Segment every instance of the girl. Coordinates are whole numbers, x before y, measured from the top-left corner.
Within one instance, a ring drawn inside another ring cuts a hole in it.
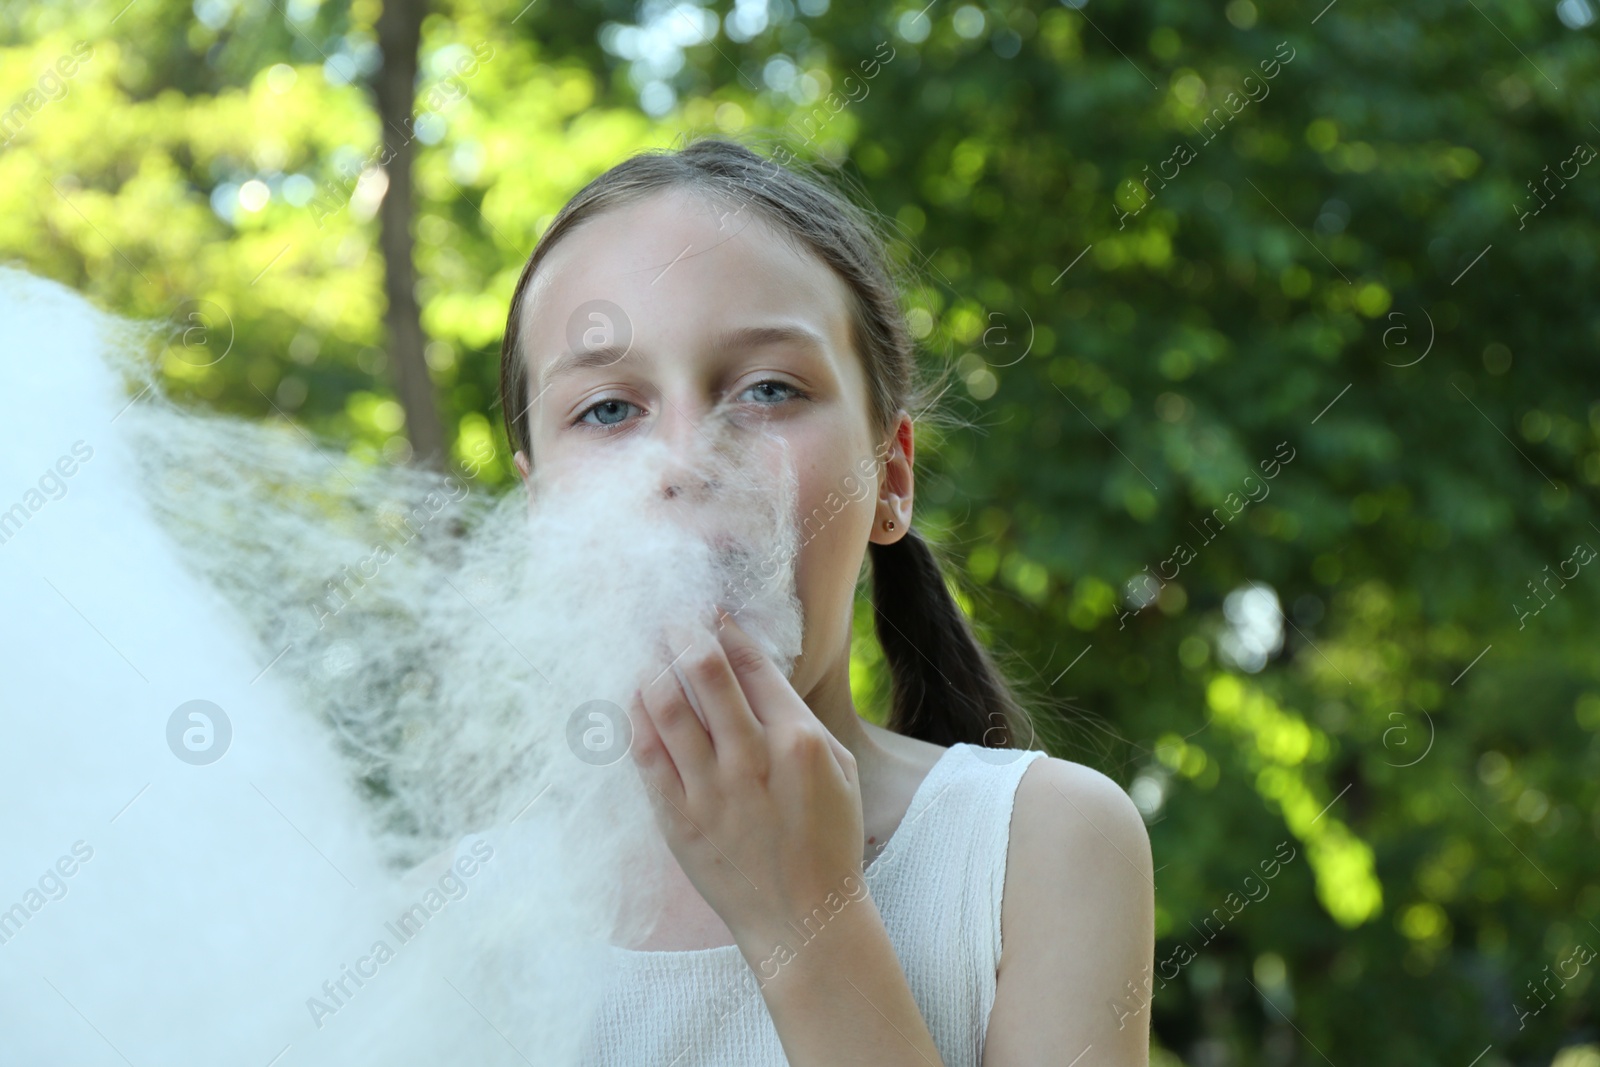
[[[526,264],[512,298],[502,350],[501,397],[518,469],[578,463],[632,434],[688,443],[714,410],[783,437],[798,469],[799,511],[809,522],[795,573],[806,625],[802,653],[786,679],[731,618],[635,698],[633,759],[657,799],[658,824],[677,862],[663,918],[642,944],[617,947],[618,977],[596,1029],[595,1058],[615,1064],[979,1067],[1130,1067],[1147,1062],[1149,969],[1153,954],[1153,886],[1149,840],[1138,812],[1116,783],[1083,765],[1008,746],[1026,719],[948,592],[931,549],[913,529],[915,354],[881,242],[867,215],[816,178],[720,138],[627,159],[587,185],[556,216]],[[852,595],[870,545],[876,625],[893,677],[893,708],[885,730],[857,715],[848,678]]]

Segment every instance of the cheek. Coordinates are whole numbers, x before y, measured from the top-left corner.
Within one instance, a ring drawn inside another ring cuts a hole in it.
[[[835,618],[848,622],[849,610],[874,511],[873,496],[863,496],[859,484],[853,501],[844,484],[850,469],[846,463],[832,463],[800,471],[798,489],[799,552],[796,569],[797,589],[806,613],[808,642],[817,628],[818,639],[834,640]]]

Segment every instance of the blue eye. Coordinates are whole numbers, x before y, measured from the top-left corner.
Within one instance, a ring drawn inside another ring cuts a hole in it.
[[[617,399],[607,399],[596,403],[584,411],[577,421],[606,427],[618,425],[624,420],[628,408],[638,408],[629,402]],[[594,420],[589,419],[591,415],[597,416]]]
[[[765,390],[765,396],[756,402],[764,404],[774,404],[786,399],[800,395],[799,390],[785,382],[774,380],[764,380],[754,384],[745,390],[745,394],[758,390]],[[784,391],[775,397],[772,393],[777,390]]]

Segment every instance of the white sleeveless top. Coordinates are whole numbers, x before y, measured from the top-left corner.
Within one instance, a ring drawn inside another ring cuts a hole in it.
[[[1000,918],[1014,794],[1025,769],[1044,752],[989,748],[959,742],[943,752],[916,791],[901,822],[865,868],[864,878],[945,1067],[979,1067],[995,992],[1001,947]],[[642,951],[610,946],[616,961],[581,1062],[598,1067],[788,1067],[781,1043],[751,969],[736,944],[696,950]]]

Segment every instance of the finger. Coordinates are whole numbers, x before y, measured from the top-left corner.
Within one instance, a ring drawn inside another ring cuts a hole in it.
[[[681,799],[683,795],[683,784],[678,771],[644,703],[641,690],[636,689],[630,705],[630,718],[633,724],[632,742],[629,750],[637,767],[647,783],[670,795]]]
[[[739,625],[732,614],[720,612],[718,638],[733,674],[759,722],[768,727],[782,723],[798,723],[815,718],[791,685],[765,653]]]
[[[694,781],[703,781],[713,768],[714,758],[711,739],[697,715],[688,695],[680,681],[674,660],[641,692],[645,708],[679,775],[686,793],[692,793]]]
[[[853,785],[859,785],[853,755],[814,714],[775,665],[739,625],[733,615],[719,609],[718,635],[731,669],[744,692],[749,705],[764,729],[782,725],[811,726],[822,732],[844,778]]]
[[[702,713],[719,762],[747,760],[765,748],[764,730],[736,676],[720,641],[701,637],[679,663],[683,681],[691,699]]]

